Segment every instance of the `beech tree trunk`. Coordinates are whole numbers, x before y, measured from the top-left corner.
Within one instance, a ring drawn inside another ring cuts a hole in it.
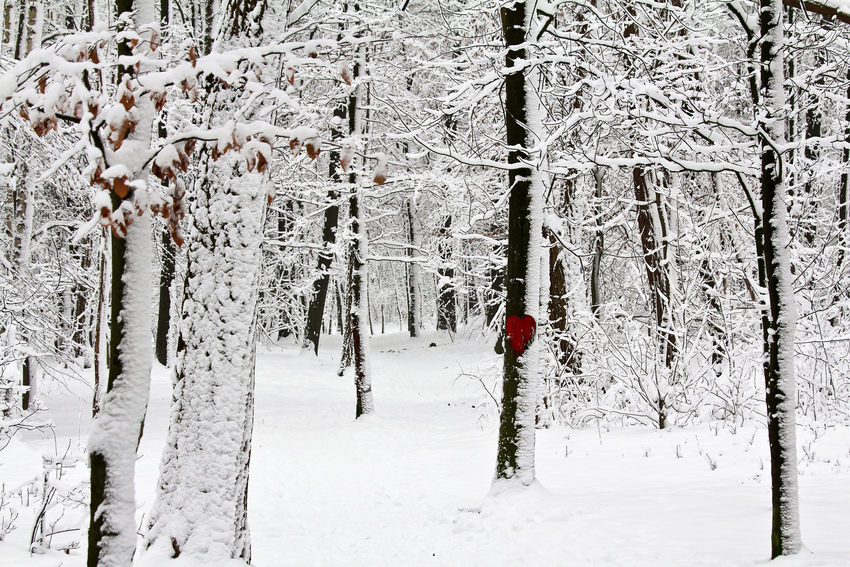
[[[188,239],[187,268],[177,352],[176,379],[172,416],[162,461],[158,491],[149,520],[147,545],[154,558],[188,556],[206,564],[236,559],[250,564],[251,550],[247,516],[247,499],[253,423],[256,343],[262,233],[267,195],[268,174],[246,173],[244,158],[231,151],[216,161],[207,147],[201,156],[201,167],[190,208],[194,223]],[[221,5],[222,45],[254,45],[262,32],[261,23],[267,5],[265,0],[229,0]],[[234,95],[211,80],[208,84],[204,122],[212,125],[227,120],[226,111],[234,102]]]
[[[88,535],[87,567],[129,567],[132,563],[136,542],[134,470],[138,445],[141,438],[149,393],[151,361],[151,285],[150,278],[152,259],[150,213],[145,213],[130,224],[124,239],[112,235],[111,313],[110,317],[109,374],[102,408],[94,422],[88,443],[91,484],[90,525]],[[129,154],[135,147],[149,149],[154,107],[150,101],[142,99],[135,103],[140,119],[133,134],[125,140],[122,149]],[[117,0],[117,14],[135,11],[134,24],[138,28],[155,22],[153,4],[150,0]],[[118,56],[132,55],[132,49],[127,41],[118,44]],[[112,197],[113,210],[117,210],[123,200],[113,192]],[[120,83],[131,70],[122,66],[117,77]],[[137,177],[146,179],[148,171],[142,171]],[[126,196],[132,203],[133,191]]]

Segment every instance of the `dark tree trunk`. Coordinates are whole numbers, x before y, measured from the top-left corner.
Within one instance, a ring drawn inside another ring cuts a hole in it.
[[[822,134],[822,114],[819,103],[819,94],[808,95],[808,107],[806,111],[806,143],[804,153],[806,163],[804,167],[808,173],[804,187],[804,207],[809,209],[808,218],[804,219],[801,232],[806,245],[810,247],[814,245],[817,231],[817,198],[813,193],[814,166],[820,157],[819,142],[812,144],[810,140],[820,138]],[[819,51],[815,56],[815,68],[824,65],[824,57]],[[825,84],[823,76],[819,75],[814,83],[817,87],[821,87]]]
[[[837,263],[840,268],[843,264],[846,254],[846,250],[848,243],[847,232],[847,228],[850,209],[850,173],[848,173],[848,164],[850,164],[850,148],[845,147],[842,152],[842,164],[843,164],[838,193],[838,240],[839,246]],[[850,144],[850,104],[848,104],[845,114],[845,119],[844,140],[846,144]],[[847,78],[850,82],[850,70],[848,69]],[[847,91],[848,100],[850,98],[850,87]]]
[[[635,197],[638,202],[637,209],[637,220],[641,239],[644,264],[647,274],[651,308],[654,316],[657,334],[662,355],[668,368],[672,367],[676,349],[675,335],[672,328],[670,280],[666,263],[665,222],[665,212],[658,193],[651,186],[652,180],[648,179],[649,173],[641,166],[633,168],[633,177]]]
[[[155,344],[156,358],[161,365],[167,365],[169,356],[168,345],[168,338],[171,325],[171,298],[172,286],[175,276],[176,246],[166,226],[161,232],[162,253],[161,258],[161,267],[159,287],[159,298],[156,339]],[[169,23],[169,0],[160,0],[160,22],[162,31],[166,33]],[[161,140],[167,137],[167,133],[164,114],[160,119],[158,125],[158,134]]]
[[[492,324],[499,311],[500,306],[503,302],[504,280],[504,275],[505,269],[504,265],[500,265],[505,252],[503,245],[496,245],[492,247],[491,256],[491,262],[488,272],[490,283],[485,308],[486,320],[488,328]]]
[[[796,401],[794,369],[794,338],[797,319],[789,254],[790,235],[787,223],[785,169],[782,156],[774,150],[785,143],[784,121],[780,119],[785,106],[783,66],[784,31],[782,21],[782,0],[761,0],[760,22],[761,40],[761,86],[762,104],[757,113],[760,118],[761,184],[763,245],[766,282],[769,299],[769,325],[765,333],[765,350],[768,355],[765,366],[765,374],[768,435],[771,457],[772,503],[771,557],[798,553],[802,546],[799,527],[795,419]]]
[[[415,224],[416,204],[415,197],[412,196],[407,199],[405,204],[407,220],[407,228],[408,246],[407,255],[412,261],[408,263],[407,270],[407,286],[408,308],[407,320],[408,322],[408,331],[411,338],[419,337],[419,280],[418,267],[414,260],[416,256],[415,248],[417,240],[415,230]]]
[[[72,342],[73,353],[75,357],[80,357],[86,354],[89,343],[88,322],[89,304],[89,290],[86,286],[76,282],[73,288],[74,302],[73,306],[72,327],[73,331]],[[82,245],[70,245],[71,256],[78,256],[80,266],[85,273],[91,265],[90,250]],[[86,357],[84,361],[84,367],[89,367],[91,360]]]
[[[327,196],[329,204],[324,213],[323,236],[323,247],[318,256],[318,267],[319,275],[313,284],[313,293],[308,307],[307,324],[305,331],[304,347],[308,349],[312,346],[316,355],[318,354],[320,336],[324,314],[330,275],[328,271],[333,259],[333,254],[330,248],[335,244],[339,215],[339,208],[337,202],[339,198],[339,191],[335,189],[330,189]],[[333,183],[343,182],[340,172],[340,154],[339,150],[332,150],[329,156],[329,175]],[[334,115],[341,122],[345,120],[347,113],[346,104],[339,104],[334,110]],[[343,137],[342,131],[338,128],[332,128],[332,140],[338,140]]]
[[[161,232],[162,253],[161,258],[161,268],[159,286],[159,297],[156,340],[156,356],[159,363],[167,366],[169,357],[168,338],[170,329],[171,297],[172,286],[175,276],[176,247],[168,229],[164,228]]]
[[[581,363],[581,357],[576,347],[576,342],[571,332],[569,317],[570,286],[567,281],[567,271],[561,256],[562,249],[556,237],[550,230],[546,229],[548,234],[549,246],[549,323],[555,335],[554,339],[557,360],[560,367],[574,374],[580,373]]]
[[[88,444],[91,481],[90,519],[87,561],[88,567],[130,565],[135,551],[136,535],[133,507],[126,502],[134,500],[133,464],[142,434],[147,406],[150,375],[150,304],[148,275],[151,270],[151,217],[147,212],[129,224],[125,238],[111,237],[111,301],[109,359],[109,370],[103,407],[94,423]],[[132,0],[116,0],[117,15],[135,11],[134,22],[137,28],[153,22],[153,5],[140,3],[136,6]],[[145,145],[150,143],[152,103],[139,101],[136,105],[142,118],[132,136]],[[128,39],[118,43],[118,56],[132,56],[132,48]],[[116,79],[119,83],[135,70],[121,65]],[[118,210],[122,200],[113,190],[112,197],[113,210]],[[147,171],[137,173],[139,177],[146,178]],[[126,198],[133,200],[132,191]]]
[[[21,406],[24,411],[29,410],[30,402],[35,396],[35,391],[36,381],[35,377],[36,367],[36,361],[34,357],[30,356],[25,356],[22,367],[22,384],[25,388],[21,396]]]
[[[110,275],[111,271],[109,265],[110,254],[109,249],[109,235],[103,237],[103,247],[98,251],[99,267],[99,283],[97,307],[97,316],[95,326],[94,351],[94,377],[92,405],[92,418],[96,417],[101,408],[103,384],[108,375],[109,370],[108,343],[109,345],[107,320],[108,295],[110,287]]]
[[[457,295],[455,286],[452,282],[454,275],[452,248],[449,242],[450,237],[451,216],[447,216],[443,226],[439,229],[438,234],[440,238],[439,249],[442,263],[438,269],[438,276],[443,281],[439,283],[437,293],[437,330],[449,330],[453,332],[457,332]]]
[[[542,188],[538,172],[527,166],[509,170],[508,179],[510,187],[506,281],[506,317],[528,318],[538,318],[542,236]],[[512,341],[505,339],[504,344],[503,392],[495,480],[516,480],[527,486],[533,482],[535,475],[534,469],[535,423],[539,382],[537,364],[540,349],[535,338],[522,349],[516,350]],[[527,163],[530,156],[529,150],[535,143],[539,121],[537,116],[539,101],[536,97],[533,81],[526,75],[533,72],[522,65],[528,58],[527,39],[534,8],[524,1],[500,8],[503,33],[508,50],[506,56],[505,101],[506,140],[510,150],[507,161],[511,164]]]
[[[601,201],[603,193],[603,182],[604,170],[601,168],[595,168],[594,171],[596,205],[594,207],[594,215],[596,219],[595,223],[596,227],[594,236],[593,251],[593,257],[590,278],[591,311],[598,319],[600,316],[599,311],[602,304],[601,273],[601,267],[604,248],[604,238]]]

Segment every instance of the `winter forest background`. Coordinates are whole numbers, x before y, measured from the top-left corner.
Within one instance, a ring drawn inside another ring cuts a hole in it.
[[[3,228],[0,244],[0,564],[117,566],[178,564],[411,565],[753,565],[772,558],[787,565],[850,565],[850,264],[847,260],[850,204],[850,5],[841,0],[715,0],[387,1],[150,0],[3,0],[0,16],[0,176]]]

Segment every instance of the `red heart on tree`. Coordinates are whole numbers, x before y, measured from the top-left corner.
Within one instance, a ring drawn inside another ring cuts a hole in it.
[[[534,336],[536,329],[536,321],[532,316],[528,315],[521,318],[514,315],[507,317],[506,326],[506,335],[509,339],[513,349],[517,356],[521,356],[525,350],[526,346]]]

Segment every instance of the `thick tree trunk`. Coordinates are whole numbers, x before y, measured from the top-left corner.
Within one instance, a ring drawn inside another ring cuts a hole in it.
[[[202,167],[190,209],[194,222],[187,251],[187,270],[177,351],[176,379],[172,417],[162,462],[159,487],[150,518],[147,544],[155,560],[186,555],[211,563],[234,558],[250,564],[251,550],[247,518],[247,497],[253,423],[256,346],[256,327],[261,263],[261,248],[268,180],[263,175],[244,173],[244,159],[230,152],[216,161],[207,148],[201,156]],[[221,6],[224,44],[243,44],[256,42],[245,30],[261,31],[261,22],[266,6],[265,0],[230,0]],[[219,123],[234,97],[210,83],[206,103],[205,123]]]
[[[256,315],[261,254],[260,247],[266,195],[261,176],[248,174],[231,179],[238,157],[229,155],[215,162],[206,155],[206,168],[195,189],[192,211],[195,224],[189,240],[186,283],[183,302],[172,419],[162,464],[158,495],[151,514],[148,545],[164,550],[174,557],[184,554],[212,559],[233,558],[250,561],[250,545],[247,526],[247,491],[253,411],[256,335]],[[219,301],[207,301],[211,292]],[[219,527],[210,535],[211,525]]]
[[[543,185],[540,172],[529,167],[509,170],[509,226],[506,280],[506,313],[509,323],[514,316],[520,321],[539,320],[542,255],[542,201]],[[516,481],[526,486],[534,482],[535,420],[539,389],[538,362],[540,345],[535,336],[523,346],[521,339],[515,348],[513,340],[505,339],[503,394],[494,485],[504,481]],[[507,143],[511,150],[507,159],[512,165],[529,161],[529,148],[536,145],[541,128],[539,113],[540,102],[534,89],[533,70],[525,68],[523,64],[528,57],[527,41],[533,15],[533,5],[525,2],[515,2],[500,8],[503,32],[508,49],[506,57],[505,102]]]
[[[765,372],[768,433],[771,457],[772,505],[771,557],[798,553],[802,546],[799,523],[795,419],[794,339],[797,317],[789,255],[790,235],[787,223],[785,172],[782,156],[774,149],[785,144],[784,122],[781,118],[785,103],[783,54],[784,34],[782,19],[782,0],[761,0],[760,24],[761,30],[761,94],[763,107],[756,114],[760,117],[761,183],[763,218],[764,252],[766,283],[769,297],[769,327],[765,334],[767,358]]]

